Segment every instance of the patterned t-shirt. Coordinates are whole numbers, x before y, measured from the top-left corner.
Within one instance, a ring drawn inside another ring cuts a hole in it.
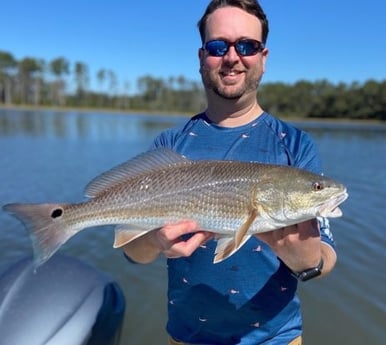
[[[233,255],[220,263],[213,264],[214,251],[216,246],[215,240],[211,240],[196,250],[189,258],[168,259],[168,319],[167,330],[172,337],[188,343],[207,344],[260,344],[281,345],[286,344],[301,334],[302,323],[299,300],[296,294],[297,281],[286,266],[277,257],[267,244],[253,237]],[[308,134],[268,114],[264,113],[251,123],[235,128],[228,128],[212,124],[203,112],[189,120],[184,126],[167,130],[160,134],[154,141],[153,148],[160,147],[170,148],[192,160],[212,159],[250,161],[296,166],[317,173],[321,173],[320,159],[316,147]],[[321,220],[321,240],[334,246],[327,220]]]

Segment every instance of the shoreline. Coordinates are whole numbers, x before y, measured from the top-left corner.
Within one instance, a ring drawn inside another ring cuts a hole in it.
[[[163,111],[137,110],[126,110],[111,108],[83,108],[71,107],[49,106],[17,105],[8,105],[0,104],[0,110],[15,110],[38,111],[67,112],[92,113],[97,114],[115,114],[131,116],[134,115],[158,115],[174,117],[184,117],[188,118],[197,114],[188,112],[184,113],[183,112]],[[284,117],[274,115],[284,121],[298,123],[296,122],[320,123],[328,123],[366,125],[386,125],[385,121],[370,119],[360,119],[338,118],[318,118],[296,117]]]
[[[42,111],[68,112],[91,113],[89,112],[105,114],[108,113],[112,114],[133,115],[154,115],[187,116],[192,116],[196,113],[188,113],[169,111],[162,111],[140,110],[127,110],[112,108],[107,108],[77,107],[46,106],[38,105],[40,106],[26,105],[8,105],[0,104],[0,109],[17,110]]]

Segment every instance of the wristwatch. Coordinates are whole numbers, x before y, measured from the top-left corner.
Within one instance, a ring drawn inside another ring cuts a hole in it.
[[[315,267],[307,269],[301,272],[294,272],[294,275],[301,281],[307,281],[321,275],[324,263],[323,258],[321,258],[320,263]]]

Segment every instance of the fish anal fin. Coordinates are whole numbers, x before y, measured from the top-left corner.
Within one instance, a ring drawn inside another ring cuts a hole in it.
[[[144,235],[153,229],[144,229],[129,225],[118,225],[115,229],[115,235],[113,247],[116,248],[120,248],[127,244]]]
[[[236,252],[252,235],[248,235],[248,231],[253,222],[256,218],[258,214],[257,208],[251,208],[247,219],[241,226],[237,231],[234,237],[221,237],[218,239],[213,263],[218,263],[224,260]]]

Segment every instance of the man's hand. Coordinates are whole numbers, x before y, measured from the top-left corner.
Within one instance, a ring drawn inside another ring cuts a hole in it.
[[[259,239],[267,243],[281,260],[294,272],[300,272],[304,270],[318,265],[322,257],[322,249],[319,229],[317,220],[313,219],[308,221],[276,230],[256,235]]]
[[[200,246],[213,236],[212,233],[203,231],[198,229],[198,224],[193,221],[186,220],[173,224],[168,224],[155,233],[154,241],[167,258],[172,258],[185,257],[189,256]],[[182,239],[182,236],[187,234],[193,234],[190,238],[186,240]]]
[[[214,235],[212,233],[199,230],[196,222],[188,220],[184,220],[174,224],[168,224],[161,228],[154,230],[143,236],[124,246],[123,249],[128,256],[133,260],[139,263],[148,263],[154,260],[162,253],[169,258],[174,258],[190,256],[197,248]],[[193,234],[187,240],[183,240],[182,236],[188,234]]]

